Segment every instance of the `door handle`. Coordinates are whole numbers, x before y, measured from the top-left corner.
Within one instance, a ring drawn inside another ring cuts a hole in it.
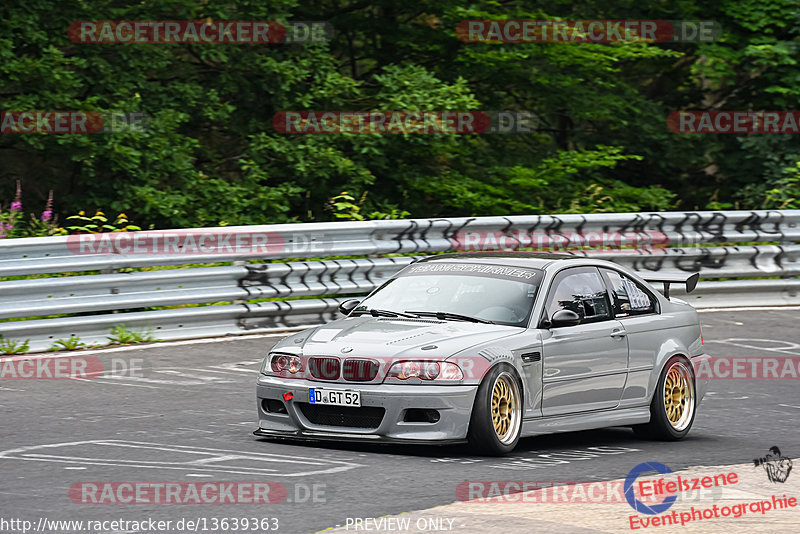
[[[610,335],[610,337],[614,338],[619,337],[624,337],[627,335],[625,331],[612,331]]]

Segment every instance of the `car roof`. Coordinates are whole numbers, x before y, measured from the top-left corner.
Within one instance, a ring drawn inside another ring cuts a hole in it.
[[[574,255],[544,252],[506,251],[499,251],[495,252],[452,253],[425,257],[418,262],[454,261],[472,263],[500,265],[518,267],[538,268],[543,269],[554,262],[568,260],[574,261],[587,259],[583,257]]]

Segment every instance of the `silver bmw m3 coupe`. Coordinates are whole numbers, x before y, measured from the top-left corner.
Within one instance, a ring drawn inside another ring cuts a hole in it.
[[[699,274],[656,274],[645,277],[611,262],[568,255],[511,252],[507,253],[451,254],[427,257],[406,267],[362,300],[347,300],[339,306],[344,318],[288,336],[273,347],[264,360],[257,380],[258,436],[321,440],[347,440],[411,443],[468,443],[478,452],[495,456],[511,452],[523,436],[614,426],[630,426],[639,435],[650,439],[679,440],[688,434],[708,381],[695,378],[694,369],[704,358],[698,314],[692,306],[668,295],[670,284],[681,283],[691,292],[697,283]],[[663,295],[649,284],[663,284]]]

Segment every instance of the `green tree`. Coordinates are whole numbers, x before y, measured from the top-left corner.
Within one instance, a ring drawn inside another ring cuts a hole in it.
[[[0,198],[13,198],[15,180],[22,180],[27,202],[42,204],[52,188],[62,219],[80,209],[124,212],[144,228],[335,220],[330,201],[345,190],[356,199],[362,216],[408,213],[412,217],[530,213],[758,207],[785,184],[800,156],[798,136],[680,135],[667,130],[665,116],[679,109],[798,109],[800,93],[797,70],[799,11],[791,0],[725,0],[709,4],[693,0],[643,4],[628,0],[428,2],[329,0],[222,1],[158,0],[128,4],[109,0],[5,0],[0,7],[0,110],[80,110],[142,112],[151,118],[146,128],[91,135],[0,135]],[[271,122],[277,112],[289,110],[526,110],[536,118],[533,132],[507,135],[402,134],[388,135],[323,134],[289,135],[277,132]],[[79,20],[210,20],[326,20],[336,31],[331,41],[306,44],[82,44],[69,41],[67,27]],[[724,30],[714,43],[465,43],[454,30],[462,19],[592,19],[715,20]]]

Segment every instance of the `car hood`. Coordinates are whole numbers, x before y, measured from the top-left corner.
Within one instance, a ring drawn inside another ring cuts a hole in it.
[[[524,329],[517,327],[457,321],[439,321],[435,319],[420,319],[359,317],[341,319],[319,327],[301,332],[283,340],[273,349],[295,352],[300,349],[304,355],[363,357],[421,357],[427,359],[444,359],[474,346],[519,333]]]

